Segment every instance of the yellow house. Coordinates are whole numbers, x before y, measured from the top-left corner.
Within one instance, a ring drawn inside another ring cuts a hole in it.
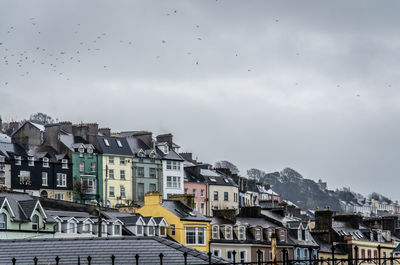
[[[125,138],[97,136],[97,139],[102,152],[102,174],[103,178],[102,185],[103,200],[111,207],[126,205],[131,205],[133,201],[133,196],[132,185],[133,181],[132,176],[132,164],[133,155],[129,146]]]
[[[211,220],[200,213],[187,206],[183,202],[176,200],[162,200],[162,196],[157,192],[145,194],[145,205],[136,211],[143,216],[162,217],[166,220],[169,225],[167,232],[168,236],[183,245],[205,252],[209,252],[209,243],[211,234],[210,226]]]

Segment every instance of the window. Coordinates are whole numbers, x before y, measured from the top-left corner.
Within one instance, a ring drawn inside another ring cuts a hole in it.
[[[95,172],[96,170],[96,163],[95,162],[91,162],[90,168],[91,172]]]
[[[109,189],[109,195],[110,197],[114,197],[115,195],[114,187],[112,186],[110,186]]]
[[[68,169],[68,159],[62,159],[62,169]]]
[[[125,187],[124,186],[120,186],[120,194],[121,198],[125,198],[126,194],[125,193]]]
[[[75,222],[69,222],[68,225],[68,233],[77,233],[77,226]]]
[[[110,179],[114,179],[114,170],[113,169],[109,169],[109,177]]]
[[[181,186],[181,177],[175,176],[167,176],[167,188],[180,188]]]
[[[84,161],[80,162],[80,172],[84,172],[85,167],[85,163],[83,162]]]
[[[57,173],[57,187],[64,187],[68,186],[66,185],[66,181],[67,175],[64,173]]]
[[[309,239],[309,232],[305,230],[305,240],[308,241]]]
[[[137,170],[137,176],[140,177],[144,177],[144,168],[142,167],[138,167]]]
[[[109,162],[109,164],[114,164],[114,157],[113,156],[109,156],[109,160],[108,158]]]
[[[225,239],[231,239],[232,235],[232,228],[230,226],[226,226],[225,229]]]
[[[15,156],[15,165],[21,165],[21,156]]]
[[[239,253],[240,262],[243,263],[247,261],[247,251],[245,250],[241,250]]]
[[[121,141],[117,139],[116,141],[119,148],[122,148],[123,147]]]
[[[82,233],[90,233],[91,231],[91,224],[87,223],[85,223],[82,228]]]
[[[94,190],[95,188],[95,180],[90,178],[83,178],[85,179],[81,179],[83,186],[84,187],[90,190]]]
[[[224,192],[224,201],[228,201],[228,192]]]
[[[194,189],[192,190],[194,197],[196,197],[196,189]]]
[[[304,258],[305,260],[310,258],[309,257],[308,249],[304,249]]]
[[[200,205],[200,212],[203,214],[205,214],[205,203],[201,202]]]
[[[217,201],[218,201],[218,191],[214,191],[214,200]]]
[[[245,231],[244,227],[240,226],[242,227],[239,227],[239,240],[244,240],[245,239],[244,234],[245,236]]]
[[[218,226],[214,225],[212,228],[212,238],[214,239],[218,239],[219,235],[219,231]]]
[[[296,256],[297,260],[300,260],[301,256],[301,252],[300,248],[297,248],[296,252]]]
[[[48,173],[46,172],[42,172],[42,186],[48,186]]]
[[[285,235],[285,231],[284,230],[280,230],[280,241],[283,242],[284,242],[286,238]]]
[[[152,178],[156,178],[156,169],[154,168],[150,168],[149,171],[149,176]]]
[[[55,193],[54,198],[57,200],[64,200],[64,194],[62,193]]]
[[[102,226],[102,234],[107,234],[107,225],[103,223]]]
[[[1,213],[3,214],[0,214],[0,229],[3,230],[7,229],[7,215],[5,213]]]
[[[171,235],[174,236],[175,236],[175,225],[172,225],[170,226],[171,230]]]
[[[362,249],[361,252],[361,259],[365,259],[365,249]]]
[[[167,169],[172,169],[172,161],[167,161],[167,166],[166,164]]]
[[[226,250],[226,256],[229,261],[233,261],[233,251],[231,250]]]
[[[271,241],[272,235],[272,230],[270,229],[268,229],[268,239],[266,240]]]
[[[186,244],[189,245],[205,245],[205,228],[197,227],[187,227],[185,228],[186,240]]]
[[[205,196],[204,189],[201,189],[201,193],[200,196],[203,197]]]
[[[114,235],[121,235],[121,225],[114,225]]]
[[[302,240],[302,231],[300,227],[298,230],[298,234],[297,237],[298,235],[298,240]]]
[[[110,146],[110,145],[108,140],[104,138],[103,141],[104,139],[104,143],[106,146]]]
[[[143,235],[143,226],[141,225],[137,225],[137,235]]]
[[[261,229],[256,229],[256,240],[259,240],[257,241],[261,240]]]
[[[371,251],[369,248],[367,252],[368,256],[368,261],[370,264],[371,260]]]
[[[140,201],[144,201],[144,183],[138,183],[138,200]]]
[[[121,180],[125,180],[125,170],[120,170],[120,178]]]
[[[219,249],[214,249],[213,252],[214,255],[218,257],[220,257],[221,253],[221,250]]]
[[[20,184],[23,185],[30,185],[31,182],[29,181],[31,180],[30,175],[30,171],[20,171],[19,177],[20,179]]]
[[[197,202],[194,202],[194,208],[192,209],[197,210]]]
[[[160,226],[160,234],[161,236],[165,236],[166,234],[166,228],[164,226]]]
[[[120,165],[125,165],[125,158],[124,157],[120,157]]]
[[[184,191],[185,194],[188,194],[188,188],[185,188]]]
[[[148,226],[148,235],[150,236],[154,236],[154,232],[155,232],[154,226]]]
[[[150,192],[155,191],[156,191],[156,184],[152,184],[154,183],[150,184],[149,185],[149,190]]]
[[[0,163],[4,163],[5,161],[5,157],[1,155],[0,156]]]
[[[83,157],[84,149],[83,145],[82,147],[81,145],[78,149],[79,154],[80,152],[80,157]]]
[[[34,166],[34,157],[30,156],[28,158],[28,166]]]
[[[176,170],[180,170],[180,162],[174,161],[173,161],[172,165],[172,169]]]
[[[236,193],[234,193],[234,202],[238,202],[238,194]]]
[[[37,231],[39,230],[39,217],[38,215],[34,215],[32,219],[32,230]]]
[[[43,165],[43,167],[49,167],[49,158],[45,157],[42,159]]]
[[[90,145],[87,149],[87,153],[92,154],[93,153],[93,149]]]

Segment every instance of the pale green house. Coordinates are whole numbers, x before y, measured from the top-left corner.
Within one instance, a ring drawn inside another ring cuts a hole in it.
[[[39,201],[39,200],[33,198],[26,194],[4,193],[0,193],[0,239],[15,239],[38,238],[54,238],[56,223],[54,219],[46,215],[46,213]]]

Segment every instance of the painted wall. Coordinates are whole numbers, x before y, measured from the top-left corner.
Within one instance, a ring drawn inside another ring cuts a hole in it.
[[[196,193],[194,197],[194,201],[195,205],[194,209],[205,215],[209,215],[209,209],[207,203],[208,193],[207,184],[203,183],[191,182],[184,182],[184,192],[188,194],[194,194],[193,190],[195,189]],[[201,190],[203,190],[204,194],[205,195],[201,196]],[[203,203],[204,207],[202,212],[201,207]]]
[[[155,191],[162,192],[162,177],[163,173],[162,162],[160,159],[142,158],[133,158],[133,174],[134,182],[133,187],[134,201],[142,205],[144,201],[144,196],[147,192],[152,191],[150,187],[155,187]],[[156,177],[150,177],[150,169],[155,169]],[[143,176],[139,176],[139,172],[138,168],[143,168],[143,172],[144,172]]]
[[[167,169],[167,161],[169,160],[164,160],[162,161],[163,173],[163,199],[167,199],[168,194],[183,194],[184,192],[184,173],[183,164],[180,160],[180,168],[179,170],[171,169]],[[180,183],[179,187],[175,188],[167,187],[167,178],[168,176],[172,176],[180,177]]]
[[[106,155],[102,155],[102,168],[104,176],[103,193],[104,201],[106,197],[109,202],[111,207],[115,207],[115,205],[120,204],[129,205],[133,201],[132,182],[133,184],[132,173],[132,157],[128,156]],[[125,170],[125,179],[121,179],[120,174],[121,170]],[[125,188],[125,197],[121,196],[121,186]],[[114,186],[114,196],[110,195],[110,188]],[[114,179],[110,178],[110,170],[113,170],[114,174]],[[121,158],[125,159],[125,163],[122,165],[119,163]],[[110,157],[114,157],[114,162],[110,164]],[[108,169],[108,172],[106,176],[106,169]],[[105,195],[107,191],[107,196]]]
[[[210,215],[214,214],[212,210],[215,208],[218,209],[238,209],[239,205],[238,199],[235,202],[234,197],[235,192],[237,197],[238,198],[239,197],[238,190],[238,188],[233,186],[213,185],[209,185],[209,203]],[[224,201],[224,192],[228,192],[228,201]],[[218,200],[214,200],[214,192],[217,191],[218,193]]]

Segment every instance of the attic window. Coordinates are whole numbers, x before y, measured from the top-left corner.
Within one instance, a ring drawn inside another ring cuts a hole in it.
[[[84,148],[82,146],[78,148],[78,152],[82,154],[84,152]]]
[[[116,141],[118,146],[118,147],[122,148],[123,147],[121,141],[117,139]]]
[[[225,231],[225,239],[231,239],[232,235],[232,230],[230,226],[226,226]]]
[[[5,157],[4,156],[0,156],[0,163],[4,163],[5,161]]]
[[[240,227],[239,228],[239,240],[244,240],[245,238],[244,239],[245,231],[245,230],[243,226],[242,226]]]
[[[225,178],[224,179],[225,183],[229,183],[229,180]]]
[[[49,167],[49,158],[45,157],[44,156],[42,160],[43,162],[43,167]]]
[[[216,183],[216,179],[212,177],[209,177],[210,181]]]
[[[93,153],[93,149],[90,145],[87,149],[87,153],[92,154]]]
[[[104,140],[105,145],[109,147],[110,145],[107,139],[104,138],[103,140]]]
[[[257,228],[259,229],[256,229],[255,233],[256,231],[256,240],[259,240],[257,241],[261,240],[261,229]]]

